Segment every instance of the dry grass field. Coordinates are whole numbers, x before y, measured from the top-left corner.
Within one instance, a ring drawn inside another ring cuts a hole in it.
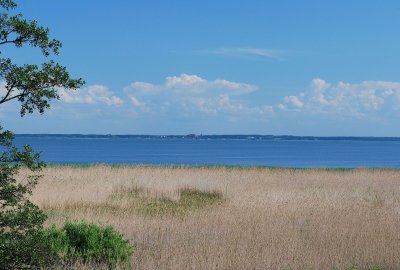
[[[63,166],[48,167],[43,172],[44,176],[34,191],[33,199],[49,216],[47,224],[61,225],[67,220],[83,220],[103,225],[111,225],[125,236],[136,247],[132,262],[134,269],[352,269],[372,269],[375,265],[387,269],[400,269],[400,170],[322,170],[317,169],[301,170],[260,168],[194,167],[99,166],[85,167]]]

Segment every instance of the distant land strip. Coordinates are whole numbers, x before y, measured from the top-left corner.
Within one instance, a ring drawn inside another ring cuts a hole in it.
[[[306,141],[400,141],[400,137],[372,137],[364,136],[366,137],[346,136],[305,136],[283,135],[239,135],[241,134],[233,135],[198,135],[194,134],[180,135],[115,135],[109,134],[105,135],[97,134],[16,134],[16,138],[44,138],[48,137],[53,138],[82,138],[87,139],[91,138],[108,139],[116,138],[137,139],[185,139],[208,140],[262,140],[277,141],[281,140]]]

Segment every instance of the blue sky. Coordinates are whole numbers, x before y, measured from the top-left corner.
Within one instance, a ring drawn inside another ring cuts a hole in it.
[[[52,108],[43,115],[34,114],[20,119],[16,102],[0,108],[0,120],[5,127],[21,133],[176,134],[198,133],[209,134],[281,134],[335,136],[339,135],[368,136],[400,136],[400,100],[400,1],[175,1],[93,1],[57,1],[43,0],[38,1],[19,1],[18,11],[50,28],[52,36],[61,40],[64,46],[56,60],[67,66],[72,75],[84,78],[87,84],[77,92],[62,91],[61,101],[52,102]],[[21,63],[40,62],[39,52],[28,48],[19,49],[5,48],[2,53]]]

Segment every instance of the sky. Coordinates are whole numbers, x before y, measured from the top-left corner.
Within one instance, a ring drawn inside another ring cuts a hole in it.
[[[251,134],[341,136],[400,136],[400,1],[329,1],[297,0],[267,1],[207,0],[199,1],[157,0],[130,1],[76,0],[61,1],[42,0],[34,1],[20,0],[16,11],[50,29],[50,36],[64,43],[59,56],[50,57],[66,66],[72,77],[85,79],[86,85],[76,91],[60,89],[61,100],[52,102],[51,108],[42,115],[36,113],[20,118],[17,102],[0,105],[0,121],[4,127],[19,133],[108,134]],[[2,47],[2,55],[13,58],[17,63],[39,63],[45,60],[37,49]]]

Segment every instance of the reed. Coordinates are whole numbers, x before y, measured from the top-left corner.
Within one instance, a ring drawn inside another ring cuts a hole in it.
[[[334,269],[372,269],[375,265],[385,269],[400,269],[400,171],[379,169],[329,170],[314,169],[296,170],[279,168],[191,167],[111,166],[97,165],[93,166],[50,166],[43,171],[44,176],[34,191],[33,200],[50,215],[46,225],[55,224],[60,227],[67,220],[83,220],[113,227],[124,235],[136,247],[131,263],[135,269]]]

